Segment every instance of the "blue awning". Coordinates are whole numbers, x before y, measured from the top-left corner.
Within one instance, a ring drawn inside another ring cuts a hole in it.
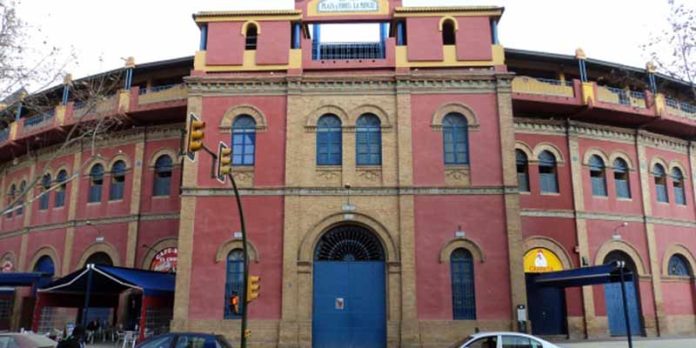
[[[580,268],[562,271],[545,273],[539,275],[534,278],[534,282],[539,286],[556,287],[572,287],[601,284],[617,282],[621,282],[621,270],[617,262],[604,265]],[[633,275],[629,270],[624,268],[623,273],[623,281],[629,281],[633,279]]]
[[[92,273],[91,293],[103,295],[114,294],[119,294],[125,290],[130,289],[137,289],[142,291],[146,295],[160,295],[173,294],[175,287],[175,274],[127,268],[91,264],[84,268],[59,279],[37,290],[42,293],[53,293],[76,294],[86,293],[88,285],[89,273]]]
[[[52,275],[38,272],[29,272],[25,273],[17,272],[8,272],[6,273],[0,273],[0,286],[3,287],[29,286],[33,286],[38,283],[42,283],[50,281]]]

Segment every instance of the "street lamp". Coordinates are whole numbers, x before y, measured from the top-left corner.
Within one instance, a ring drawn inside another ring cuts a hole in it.
[[[618,231],[621,228],[628,226],[628,222],[622,222],[621,224],[617,226],[613,229],[612,240],[617,241],[621,240],[622,238]]]

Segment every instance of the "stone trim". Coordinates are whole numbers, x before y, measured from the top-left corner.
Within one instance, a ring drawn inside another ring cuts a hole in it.
[[[383,108],[376,105],[368,104],[364,104],[366,105],[361,105],[355,108],[350,111],[351,118],[349,119],[354,119],[356,123],[361,116],[365,114],[372,114],[376,116],[380,119],[380,128],[384,129],[392,127],[392,123],[388,113]],[[356,124],[351,124],[349,125],[357,127]]]
[[[555,156],[556,162],[558,166],[565,164],[565,160],[560,149],[555,145],[551,143],[547,142],[539,142],[534,148],[533,153],[533,157],[527,160],[539,163],[539,155],[544,151],[549,151]]]
[[[180,166],[179,161],[177,160],[179,156],[175,150],[167,148],[162,148],[158,150],[150,157],[148,168],[149,166],[150,170],[155,168],[156,162],[162,155],[169,155],[172,160],[172,167],[174,168]]]
[[[669,275],[669,261],[671,257],[678,254],[682,256],[689,262],[691,274],[690,278],[694,278],[694,273],[696,269],[696,258],[692,252],[688,248],[682,244],[674,244],[665,249],[662,265],[662,273],[663,277],[671,278],[676,279],[682,279],[686,277],[673,276]]]
[[[633,261],[636,266],[639,277],[647,277],[651,274],[647,273],[644,261],[640,254],[635,247],[626,241],[622,240],[609,240],[602,244],[602,245],[597,251],[595,256],[594,265],[602,265],[606,256],[611,252],[617,250],[626,253]]]
[[[230,239],[221,244],[220,245],[217,250],[215,258],[215,262],[219,263],[225,260],[228,254],[232,251],[236,249],[243,249],[243,244],[241,239]],[[251,261],[258,263],[260,262],[260,255],[257,248],[255,246],[250,240],[247,240],[247,251],[250,262]]]
[[[605,152],[599,148],[595,147],[593,147],[587,150],[586,150],[584,155],[582,164],[585,166],[589,166],[590,164],[589,165],[590,158],[594,155],[596,155],[601,158],[604,163],[604,167],[605,171],[611,167],[610,161],[609,158]]]
[[[243,104],[232,107],[226,111],[220,123],[219,128],[227,131],[232,129],[233,123],[236,118],[241,115],[246,115],[251,116],[254,120],[256,124],[256,130],[261,131],[266,130],[268,126],[267,123],[267,119],[263,113],[256,107],[252,105],[247,104]]]
[[[672,160],[669,164],[669,167],[664,168],[667,170],[667,175],[671,177],[672,170],[677,167],[681,172],[683,176],[683,180],[686,182],[689,176],[689,172],[684,168],[686,168],[680,161],[676,160]]]
[[[108,242],[104,241],[105,242],[98,242],[92,243],[89,247],[84,250],[80,259],[77,264],[76,270],[77,269],[84,267],[87,260],[90,256],[94,254],[99,252],[103,252],[107,254],[111,259],[114,266],[120,266],[121,262],[117,249],[113,245]]]
[[[352,196],[387,196],[410,195],[501,195],[505,193],[518,193],[518,187],[454,187],[450,188],[446,187],[428,187],[416,188],[412,187],[392,188],[387,187],[379,188],[354,188],[350,190]],[[248,188],[240,190],[240,194],[247,196],[346,196],[348,191],[340,187],[307,187],[305,188]],[[183,189],[182,196],[226,196],[233,195],[233,190],[229,188],[207,188],[185,187]]]
[[[177,238],[173,237],[171,238],[167,238],[161,239],[153,245],[149,247],[146,254],[143,258],[142,265],[141,269],[149,270],[150,265],[156,254],[160,251],[166,248],[174,247],[178,247],[178,242]]]
[[[660,156],[652,156],[654,157],[650,160],[650,164],[647,170],[649,177],[654,178],[653,169],[654,168],[656,164],[660,164],[664,169],[666,173],[666,176],[669,177],[670,175],[669,167],[666,161]]]
[[[574,268],[571,259],[567,250],[558,242],[552,238],[544,236],[537,235],[526,238],[523,244],[524,251],[524,255],[531,250],[537,248],[542,248],[547,249],[551,251],[558,256],[565,271]]]
[[[465,238],[457,238],[459,239],[454,239],[447,242],[441,247],[439,258],[439,263],[445,263],[450,261],[451,255],[454,250],[461,248],[463,248],[469,251],[474,259],[475,260],[481,263],[485,262],[485,255],[482,249],[479,244],[472,240]]]
[[[476,130],[480,128],[480,125],[477,118],[475,113],[472,108],[465,104],[457,102],[452,102],[441,105],[437,109],[432,116],[431,126],[433,130],[440,131],[442,130],[442,122],[445,116],[446,116],[450,113],[458,113],[465,117],[467,121],[469,130]]]
[[[126,173],[132,170],[133,166],[131,161],[128,156],[122,153],[118,154],[111,159],[107,167],[105,167],[105,175],[112,175],[111,170],[113,166],[117,161],[122,160],[126,165]]]
[[[625,161],[628,167],[629,172],[630,171],[634,171],[636,167],[628,154],[626,152],[618,150],[615,150],[610,154],[609,159],[610,163],[607,165],[614,169],[614,162],[619,158]]]
[[[330,114],[334,115],[340,119],[342,128],[345,128],[349,125],[353,123],[349,115],[349,113],[339,106],[335,105],[325,105],[314,110],[313,110],[305,116],[306,121],[305,126],[306,129],[316,131],[318,121],[322,116]]]
[[[59,267],[61,263],[59,262],[60,258],[58,257],[58,253],[55,247],[48,245],[44,245],[37,249],[37,250],[33,255],[31,259],[30,263],[28,263],[28,267],[27,271],[33,272],[35,266],[39,259],[44,256],[47,256],[52,259],[52,261],[54,264],[54,276],[59,276],[61,268]]]
[[[534,159],[533,151],[531,147],[527,144],[521,141],[517,140],[515,144],[515,150],[519,150],[523,152],[524,152],[527,157],[527,159],[528,165],[530,161]]]

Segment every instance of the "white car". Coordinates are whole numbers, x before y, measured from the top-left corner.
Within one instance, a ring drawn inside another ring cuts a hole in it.
[[[531,335],[513,332],[483,332],[474,334],[465,339],[463,344],[460,345],[459,348],[562,348],[544,340]]]

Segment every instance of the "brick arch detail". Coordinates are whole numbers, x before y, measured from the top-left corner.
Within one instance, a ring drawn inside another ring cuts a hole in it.
[[[596,254],[594,264],[599,265],[603,264],[604,260],[609,253],[617,250],[626,253],[633,261],[636,266],[637,270],[639,276],[645,276],[649,275],[643,259],[640,255],[636,248],[627,242],[622,240],[611,240],[604,243],[598,250]]]
[[[242,240],[238,239],[230,239],[221,244],[218,248],[216,254],[215,258],[215,262],[218,263],[223,262],[232,250],[243,248],[243,244]],[[247,251],[250,262],[251,261],[258,263],[260,262],[260,256],[257,248],[251,241],[247,240]]]
[[[573,262],[572,262],[568,252],[561,244],[554,240],[554,239],[542,236],[531,236],[525,240],[523,246],[525,254],[531,250],[537,248],[541,248],[546,249],[554,253],[560,260],[564,270],[573,269]]]
[[[454,103],[447,103],[442,105],[437,108],[433,115],[431,123],[431,127],[436,130],[440,130],[442,126],[443,119],[450,113],[458,113],[465,117],[467,121],[469,130],[475,130],[479,128],[479,123],[476,115],[472,108],[465,104],[456,102]]]
[[[440,251],[439,260],[440,263],[445,263],[450,261],[451,255],[454,250],[461,248],[463,248],[470,252],[475,260],[481,263],[485,262],[485,255],[482,249],[479,244],[472,240],[464,238],[457,238],[459,239],[454,239],[448,242],[443,245]]]
[[[391,121],[387,112],[382,108],[378,106],[369,104],[367,105],[362,105],[353,109],[350,113],[351,117],[351,120],[355,120],[356,123],[358,119],[365,114],[372,114],[376,116],[380,119],[381,128],[387,128],[391,127]],[[352,126],[356,126],[353,123]]]
[[[178,242],[177,238],[166,238],[160,240],[150,247],[147,252],[143,258],[142,269],[149,270],[149,267],[156,254],[160,251],[166,248],[173,247],[178,247]]]
[[[111,259],[114,266],[120,266],[120,258],[117,249],[111,244],[107,242],[95,242],[84,251],[80,259],[77,264],[77,269],[84,267],[87,260],[91,255],[99,252],[103,252],[107,254]]]
[[[256,124],[256,131],[265,130],[267,127],[267,119],[261,110],[256,107],[252,105],[246,104],[234,106],[227,110],[224,115],[219,126],[220,129],[229,130],[231,129],[234,121],[238,116],[242,115],[246,115],[251,116],[254,120]]]
[[[681,244],[673,244],[666,249],[664,255],[662,265],[662,275],[666,277],[674,277],[669,275],[669,261],[671,257],[678,254],[684,257],[690,265],[692,279],[695,275],[694,272],[696,272],[696,258],[689,249],[685,246]]]
[[[59,276],[60,274],[61,266],[60,268],[58,253],[56,248],[50,245],[44,245],[39,248],[33,255],[31,260],[28,264],[27,263],[28,267],[25,271],[31,272],[40,258],[44,256],[48,256],[52,259],[54,266],[54,276]]]
[[[344,128],[352,124],[352,119],[346,111],[342,108],[336,105],[326,105],[312,111],[305,116],[306,121],[305,124],[305,128],[316,128],[318,120],[323,116],[328,114],[332,114],[336,116],[340,119],[342,128]]]

